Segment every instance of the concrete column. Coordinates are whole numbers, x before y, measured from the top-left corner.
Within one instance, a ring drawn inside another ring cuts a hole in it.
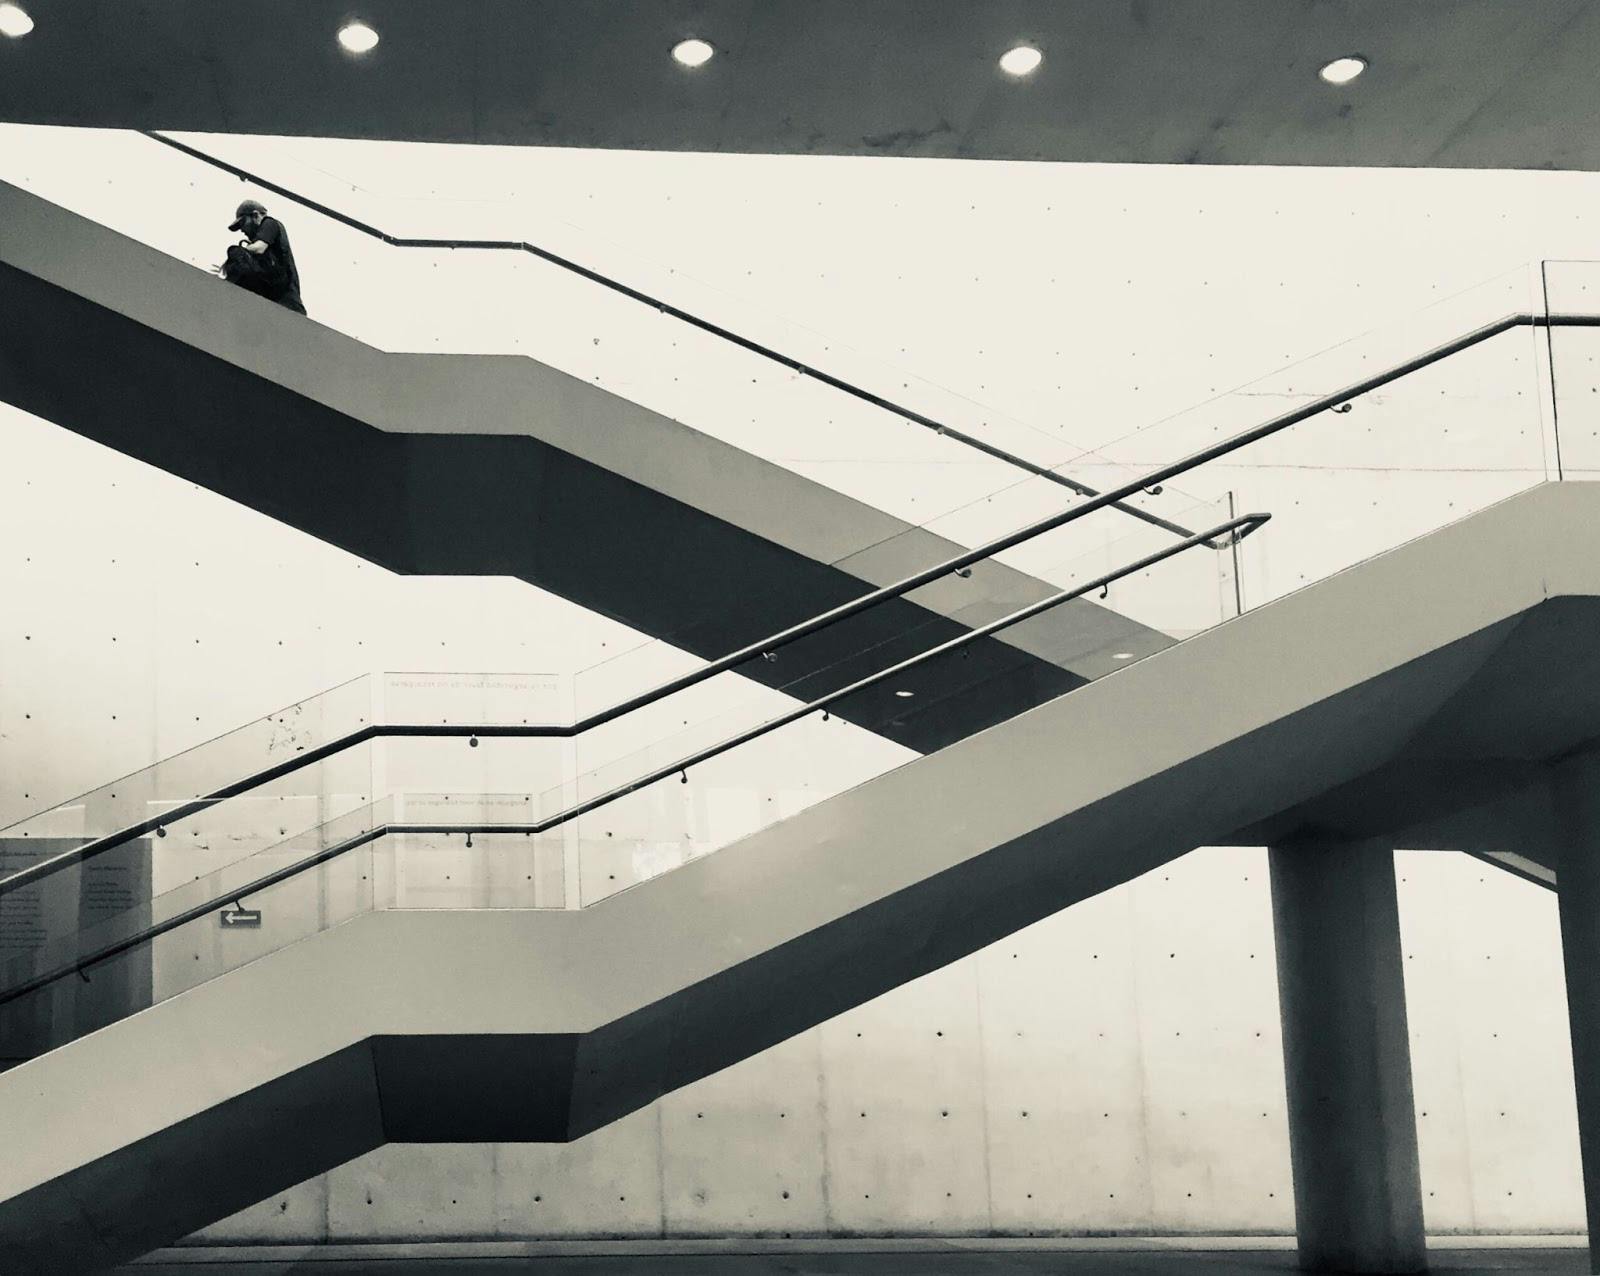
[[[1590,1240],[1590,1272],[1600,1272],[1600,1187],[1600,756],[1588,753],[1555,767],[1554,799],[1560,845],[1557,869],[1557,887],[1588,1229]]]
[[[1392,847],[1374,842],[1304,841],[1269,851],[1300,1266],[1307,1271],[1359,1273],[1417,1273],[1427,1269],[1398,912]]]

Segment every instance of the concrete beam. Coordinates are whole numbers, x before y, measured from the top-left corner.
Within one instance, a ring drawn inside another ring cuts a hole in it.
[[[1392,848],[1382,842],[1303,841],[1272,848],[1269,855],[1283,1032],[1300,1266],[1309,1272],[1412,1273],[1427,1270],[1402,958]]]

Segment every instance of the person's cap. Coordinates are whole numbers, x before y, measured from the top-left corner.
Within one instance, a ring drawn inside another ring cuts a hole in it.
[[[253,213],[265,215],[266,211],[262,204],[252,199],[247,199],[239,204],[236,210],[236,217],[229,227],[230,231],[238,231],[242,225],[247,216]]]

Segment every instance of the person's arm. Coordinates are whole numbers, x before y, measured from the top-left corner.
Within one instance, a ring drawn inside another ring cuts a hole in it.
[[[269,248],[277,243],[280,232],[279,224],[274,219],[268,218],[263,220],[256,233],[256,237],[244,245],[247,251],[255,255],[260,255],[266,252]]]

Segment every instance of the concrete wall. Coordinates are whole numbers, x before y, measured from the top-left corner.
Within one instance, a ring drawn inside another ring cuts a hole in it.
[[[1581,175],[1182,171],[487,151],[404,155],[309,143],[235,143],[220,148],[402,233],[522,234],[635,280],[1047,462],[1096,446],[1117,459],[1158,459],[1350,377],[1344,354],[1127,441],[1134,429],[1536,255],[1582,255],[1597,178]],[[389,1148],[206,1232],[208,1240],[843,1232],[1285,1231],[1292,1223],[1264,860],[1258,852],[1207,850],[756,1058],[570,1147]],[[588,704],[675,669],[674,653],[656,648],[588,673],[595,661],[639,646],[638,636],[509,580],[399,579],[20,414],[1,411],[0,820],[20,816],[349,677],[386,667],[547,673]],[[720,354],[541,272],[517,295],[463,256],[396,260],[288,210],[313,313],[395,348],[525,349],[906,516],[943,514],[967,536],[1022,521],[1042,498],[1036,485],[987,502],[1007,475]],[[1401,893],[1428,1224],[1435,1230],[1572,1229],[1582,1221],[1553,897],[1462,859],[1405,857]],[[1207,499],[1233,485],[1280,516],[1246,559],[1251,602],[1544,475],[1550,446],[1530,346],[1509,344],[1345,427],[1187,489]],[[214,259],[239,186],[168,162],[154,143],[8,131],[1,173],[202,261]],[[674,724],[662,718],[579,753],[388,753],[383,764],[412,788],[566,789],[592,764],[645,746]],[[894,749],[856,734],[807,737],[729,777],[727,786],[778,811],[896,762]],[[1528,296],[1515,276],[1357,350],[1407,354]],[[695,701],[692,716],[782,702],[723,687]],[[1107,554],[1125,533],[1114,525],[1051,551]],[[665,815],[653,805],[635,814],[659,844]],[[1399,444],[1379,419],[1426,426]],[[601,876],[607,850],[595,845],[579,861]]]

